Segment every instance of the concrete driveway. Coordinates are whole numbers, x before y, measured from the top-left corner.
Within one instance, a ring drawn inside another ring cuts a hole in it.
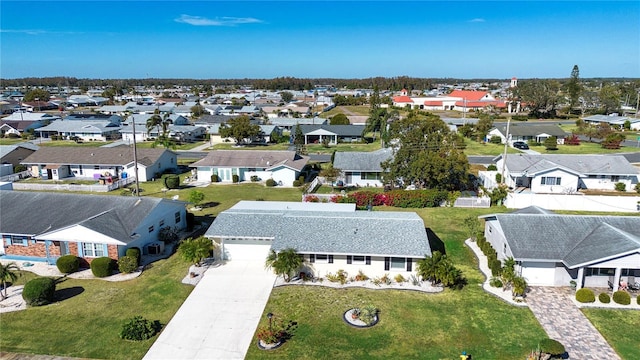
[[[144,359],[244,359],[273,287],[276,277],[272,272],[264,269],[264,261],[244,261],[236,260],[207,270],[202,279],[174,316],[144,357]]]

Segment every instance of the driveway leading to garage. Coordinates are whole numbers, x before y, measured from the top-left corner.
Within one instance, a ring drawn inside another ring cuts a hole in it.
[[[236,260],[207,270],[202,279],[174,316],[147,353],[143,359],[244,359],[249,346],[251,346],[254,334],[272,290],[276,277],[271,271],[264,270],[264,261],[244,261]]]

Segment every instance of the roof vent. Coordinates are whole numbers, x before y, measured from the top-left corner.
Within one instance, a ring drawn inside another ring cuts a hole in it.
[[[89,155],[94,156],[94,153],[92,153]]]

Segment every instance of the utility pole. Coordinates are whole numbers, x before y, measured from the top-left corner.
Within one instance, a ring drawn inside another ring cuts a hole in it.
[[[510,115],[507,119],[507,124],[505,138],[506,138],[503,156],[503,162],[501,172],[501,178],[500,184],[504,183],[504,176],[506,164],[508,146],[509,142],[509,130],[511,118]]]
[[[140,197],[139,187],[138,170],[137,150],[136,139],[135,123],[135,119],[133,115],[131,115],[132,125],[133,137],[134,159],[135,182],[135,188],[136,196]]]

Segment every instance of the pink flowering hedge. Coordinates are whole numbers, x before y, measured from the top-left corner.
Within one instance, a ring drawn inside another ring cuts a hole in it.
[[[334,203],[355,203],[357,208],[362,209],[366,208],[370,204],[373,206],[381,206],[383,205],[404,208],[413,208],[438,207],[442,202],[447,200],[448,192],[437,190],[394,190],[389,192],[381,193],[362,191],[353,192],[346,195],[335,195],[331,197],[330,201]],[[306,202],[318,202],[317,197],[310,195],[304,198]]]

